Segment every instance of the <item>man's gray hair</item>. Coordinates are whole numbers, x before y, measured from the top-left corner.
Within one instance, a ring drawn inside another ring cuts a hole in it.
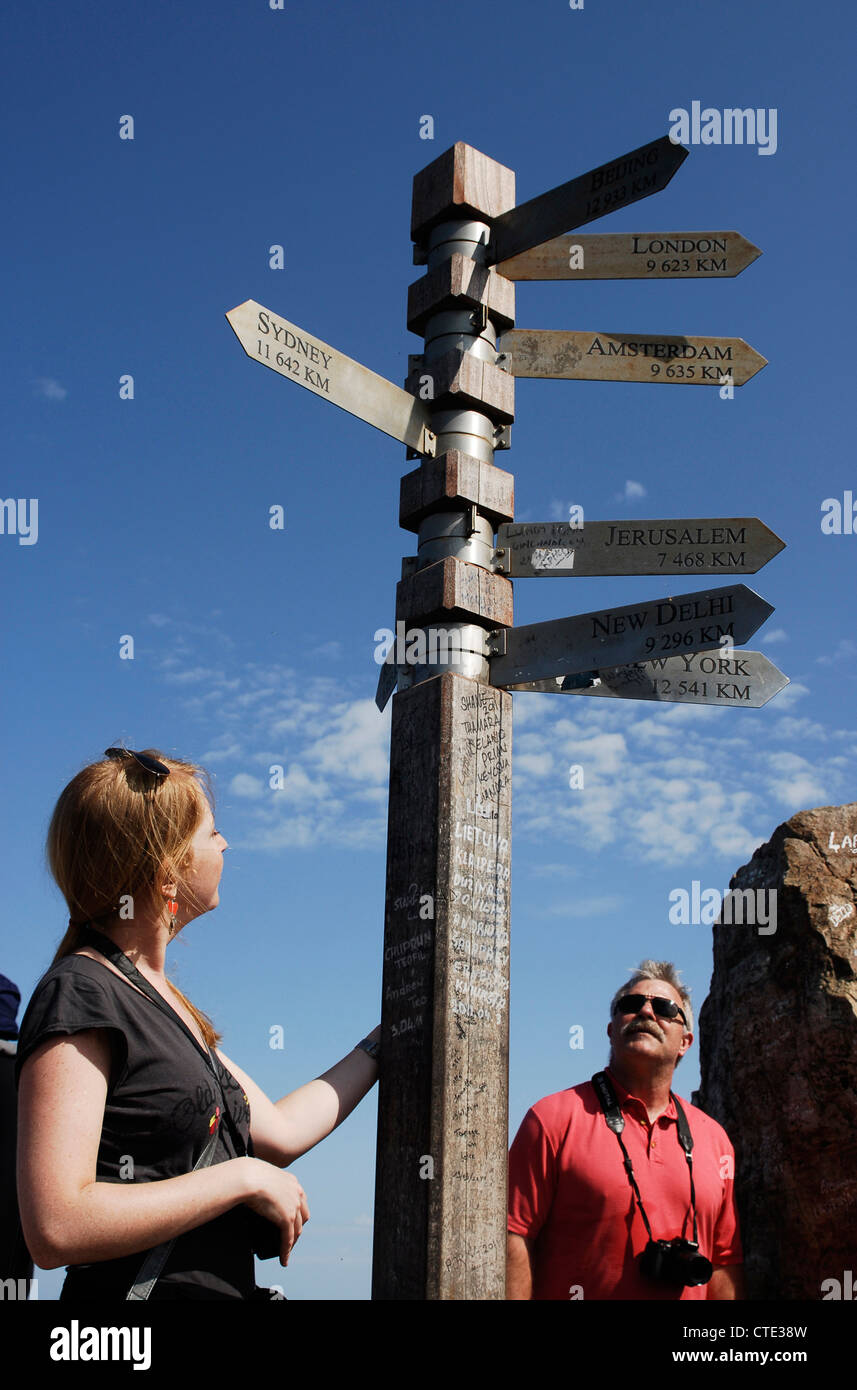
[[[693,1032],[693,1018],[690,991],[682,982],[679,974],[672,962],[644,959],[633,972],[631,976],[616,992],[611,1000],[610,1017],[612,1021],[616,1003],[622,995],[632,991],[632,987],[644,979],[666,982],[673,986],[681,997],[683,1009],[687,1019],[687,1030]]]

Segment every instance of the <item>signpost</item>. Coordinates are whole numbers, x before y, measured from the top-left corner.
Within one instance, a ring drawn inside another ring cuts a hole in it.
[[[488,259],[490,265],[505,261],[557,236],[664,189],[687,156],[688,151],[665,136],[654,141],[511,209],[493,220]]]
[[[252,300],[247,300],[225,315],[247,355],[292,381],[329,401],[417,451],[430,456],[434,451],[434,439],[429,427],[427,408],[411,395],[337,350]]]
[[[591,234],[560,236],[502,262],[496,267],[500,274],[514,281],[612,279],[673,279],[734,277],[749,266],[761,253],[759,248],[735,231],[629,234]]]
[[[691,519],[587,521],[577,526],[561,522],[501,524],[497,534],[496,569],[512,577],[596,576],[662,574],[754,573],[783,549],[785,543],[757,518],[701,518]]]
[[[597,670],[584,682],[576,677],[557,677],[505,687],[514,691],[571,694],[616,698],[751,708],[760,708],[790,682],[762,653],[744,650],[728,653],[722,651],[706,653],[694,652]]]
[[[667,335],[617,334],[582,331],[528,330],[506,331],[498,341],[499,363],[517,377],[536,377],[615,381],[721,385],[728,375],[733,385],[742,385],[766,365],[766,359],[740,338],[686,337]]]
[[[513,477],[493,463],[514,418],[514,376],[528,375],[719,384],[727,374],[738,385],[765,364],[741,339],[515,331],[514,278],[690,277],[736,275],[759,251],[734,232],[570,238],[562,234],[665,188],[688,153],[665,136],[518,206],[513,172],[460,142],[437,158],[414,179],[412,221],[416,261],[428,271],[408,292],[408,328],[425,337],[404,391],[251,299],[228,313],[227,318],[248,356],[404,443],[421,463],[401,480],[400,525],[418,535],[417,555],[404,558],[394,622],[407,654],[384,662],[376,700],[382,709],[398,685],[392,708],[373,1291],[377,1299],[503,1299],[505,1286],[508,1004],[512,689],[758,707],[786,682],[761,654],[735,651],[774,610],[741,583],[515,628],[511,577],[608,574],[751,574],[784,545],[756,518],[514,524]],[[447,635],[455,656],[439,659],[436,639]]]
[[[499,631],[492,640],[491,677],[493,685],[502,687],[673,654],[681,650],[697,652],[721,648],[725,637],[733,647],[745,643],[774,610],[765,600],[742,584],[516,627]]]

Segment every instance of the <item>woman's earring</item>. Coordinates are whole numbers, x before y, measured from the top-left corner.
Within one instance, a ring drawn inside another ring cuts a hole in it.
[[[167,905],[168,911],[170,915],[169,934],[172,938],[177,928],[177,922],[176,917],[178,910],[178,905],[176,899],[169,899]]]

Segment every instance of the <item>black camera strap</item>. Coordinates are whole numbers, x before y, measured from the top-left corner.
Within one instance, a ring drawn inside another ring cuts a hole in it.
[[[610,1078],[605,1070],[594,1075],[591,1080],[609,1128],[615,1133],[623,1155],[624,1166],[647,1231],[650,1241],[654,1239],[631,1161],[622,1137],[625,1121]],[[678,1138],[685,1154],[689,1172],[691,1208],[693,1220],[693,1241],[698,1246],[697,1214],[696,1209],[692,1154],[693,1140],[687,1118],[677,1097],[670,1090],[670,1097],[676,1107]]]

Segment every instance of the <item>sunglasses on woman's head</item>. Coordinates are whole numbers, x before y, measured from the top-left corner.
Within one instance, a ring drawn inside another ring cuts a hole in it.
[[[627,994],[618,999],[614,1008],[614,1012],[636,1014],[643,1008],[646,1002],[650,1002],[654,1013],[658,1017],[670,1020],[680,1017],[687,1027],[687,1020],[682,1010],[674,1001],[664,997],[639,994]]]
[[[104,756],[111,759],[119,759],[132,758],[146,771],[158,777],[170,776],[170,770],[166,765],[144,753],[139,753],[129,749],[112,747],[105,750]]]

